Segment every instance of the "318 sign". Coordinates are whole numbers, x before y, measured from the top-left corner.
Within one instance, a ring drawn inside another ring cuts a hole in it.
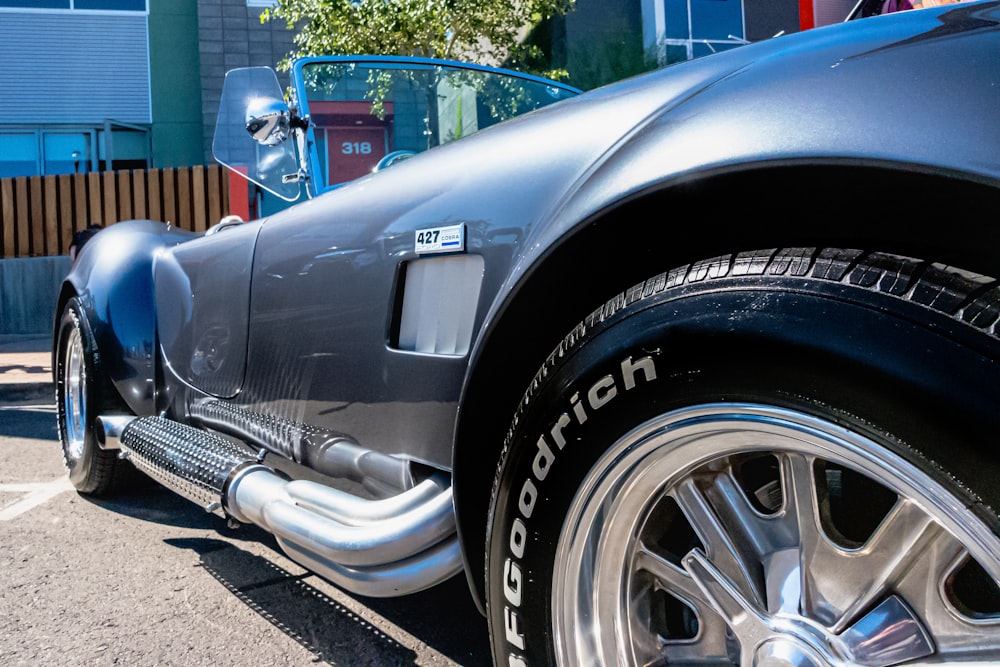
[[[368,155],[372,153],[372,146],[370,142],[343,142],[341,152],[345,155]]]

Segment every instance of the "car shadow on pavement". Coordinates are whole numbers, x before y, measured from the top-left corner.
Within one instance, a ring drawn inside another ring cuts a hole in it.
[[[428,661],[354,611],[363,608],[414,638],[424,647],[465,667],[492,665],[486,621],[474,604],[464,576],[460,574],[428,590],[396,598],[369,598],[347,593],[312,574],[292,574],[271,561],[283,562],[283,552],[273,535],[254,525],[244,525],[232,529],[221,517],[209,513],[145,475],[137,473],[127,488],[102,498],[81,494],[78,499],[108,511],[140,521],[216,534],[218,538],[167,538],[168,545],[195,551],[206,571],[248,606],[307,649],[318,661],[354,665],[411,665]],[[0,408],[0,437],[31,440],[50,451],[52,461],[61,464],[54,406],[31,404]],[[259,556],[240,548],[241,544],[257,543],[275,554],[275,559]]]
[[[464,667],[487,667],[493,665],[490,646],[487,621],[475,605],[464,572],[432,588],[409,595],[395,598],[361,598],[366,606],[408,631]]]
[[[228,527],[226,521],[218,515],[204,511],[199,506],[165,487],[146,475],[137,472],[127,488],[110,496],[98,498],[90,496],[82,496],[85,500],[105,509],[131,518],[167,526],[190,529],[215,530],[228,539],[266,542],[270,541],[277,550],[278,544],[269,533],[255,526],[247,525],[236,529]]]
[[[270,560],[240,548],[235,542],[259,543],[280,556],[284,553],[273,535],[254,525],[229,526],[221,517],[202,511],[198,506],[142,475],[133,488],[112,498],[83,498],[107,510],[144,521],[181,528],[214,531],[220,538],[169,538],[164,541],[172,546],[196,551],[205,570],[245,604],[311,652],[320,661],[341,665],[416,665],[415,653],[307,581],[313,574],[294,575]],[[369,598],[345,592],[341,594],[358,600],[357,606],[370,609],[436,651],[465,667],[491,666],[486,621],[474,605],[465,577],[461,574],[430,589],[398,598]]]
[[[54,406],[46,404],[37,404],[33,401],[31,405],[0,405],[0,437],[51,441],[58,443],[57,421]]]
[[[309,583],[312,573],[294,575],[267,559],[244,550],[226,541],[202,538],[165,539],[170,546],[194,550],[198,555],[205,570],[246,605],[313,654],[317,660],[336,665],[417,665],[417,654],[344,604]],[[474,609],[464,577],[455,577],[431,590],[392,600],[359,599],[361,605],[375,611],[438,652],[467,667],[491,664],[484,620]],[[461,605],[463,594],[469,603]],[[473,627],[478,619],[480,628]]]

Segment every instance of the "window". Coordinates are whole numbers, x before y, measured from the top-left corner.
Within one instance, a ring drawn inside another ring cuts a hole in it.
[[[37,9],[71,9],[71,0],[0,0],[0,7],[34,8]]]
[[[0,130],[0,178],[26,176],[83,173],[95,171],[149,168],[151,152],[148,129],[109,122],[101,127],[73,127],[23,128]]]
[[[127,11],[147,12],[147,0],[0,0],[0,8],[49,9],[80,10]]]
[[[655,36],[654,46],[660,66],[691,59],[746,44],[745,35],[743,0],[656,0],[662,3],[662,12],[653,12],[644,29],[647,38]]]
[[[106,10],[123,11],[146,11],[146,0],[72,0],[74,9]]]
[[[37,133],[22,133],[0,134],[0,177],[6,177],[30,175],[38,173],[38,160],[39,150]]]
[[[82,133],[78,132],[74,133],[42,132],[44,162],[43,167],[43,174],[59,174],[84,173],[92,170],[92,151],[93,137],[91,132]]]

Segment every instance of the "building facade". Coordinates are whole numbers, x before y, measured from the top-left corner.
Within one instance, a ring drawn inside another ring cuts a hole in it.
[[[260,14],[274,0],[0,0],[0,91],[0,178],[143,168],[169,168],[212,163],[211,143],[225,71],[240,67],[277,64],[292,50],[294,33],[281,22],[261,23]],[[586,90],[645,70],[793,31],[842,20],[851,8],[847,0],[577,0],[575,9],[553,25],[549,45],[554,65],[568,69],[571,83]]]
[[[787,33],[843,21],[857,0],[770,0],[766,2],[741,0],[576,0],[575,9],[555,26],[553,64],[568,70],[571,84],[588,89],[644,71]]]
[[[261,0],[0,0],[0,61],[5,62],[0,77],[0,178],[155,167],[177,167],[211,163],[210,144],[225,70],[252,65],[276,65],[291,49],[293,33],[280,24],[261,25]]]

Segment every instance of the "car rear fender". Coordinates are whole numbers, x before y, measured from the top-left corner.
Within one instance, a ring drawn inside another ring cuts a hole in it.
[[[57,317],[71,296],[77,296],[81,302],[97,343],[103,370],[107,373],[115,388],[134,413],[147,416],[156,412],[156,383],[157,371],[156,314],[153,283],[153,269],[157,255],[165,249],[198,236],[165,224],[146,220],[135,220],[116,224],[100,231],[82,249],[63,284],[57,308]]]

